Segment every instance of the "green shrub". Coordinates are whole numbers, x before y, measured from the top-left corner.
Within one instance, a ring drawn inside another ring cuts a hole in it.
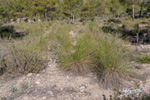
[[[0,66],[1,66],[0,70],[3,69],[0,72],[0,74],[9,73],[21,73],[34,72],[38,72],[44,68],[47,63],[47,56],[44,54],[46,53],[45,50],[46,49],[49,42],[48,33],[45,33],[47,27],[51,25],[50,23],[27,23],[23,23],[19,24],[14,24],[14,28],[20,31],[22,31],[27,34],[23,39],[23,40],[18,41],[16,40],[15,39],[13,44],[12,42],[10,46],[5,46],[2,48],[0,48],[0,54],[1,52],[0,59]],[[5,50],[2,49],[5,48]]]
[[[124,69],[126,65],[127,58],[126,51],[125,47],[123,47],[123,44],[121,40],[120,40],[116,37],[114,37],[109,34],[106,35],[102,34],[101,34],[99,38],[98,36],[97,42],[95,46],[96,47],[95,50],[95,54],[97,59],[96,62],[99,63],[100,67],[99,65],[98,70],[102,73],[106,71],[112,71],[116,70],[123,71],[122,69]]]
[[[8,52],[3,58],[1,61],[1,65],[4,69],[5,67],[6,72],[9,73],[16,74],[14,73],[19,73],[34,72],[39,72],[42,68],[46,67],[43,65],[47,62],[46,61],[43,57],[41,52],[36,50],[34,51],[30,49],[31,48],[25,45],[15,45],[11,47],[10,47]]]
[[[92,57],[91,55],[92,51],[90,41],[89,43],[90,37],[89,35],[85,35],[83,36],[79,39],[77,40],[77,44],[74,46],[73,47],[71,50],[73,51],[69,53],[70,52],[64,52],[60,57],[60,64],[61,62],[60,66],[64,67],[62,68],[69,70],[67,69],[71,69],[76,72],[85,73],[90,70],[89,68],[91,63],[92,63],[91,57]]]
[[[142,63],[148,63],[149,65],[150,61],[150,57],[147,55],[145,56],[144,56],[138,60]]]
[[[130,60],[129,57],[128,49],[125,47],[124,46],[124,42],[116,36],[113,36],[109,34],[105,34],[101,33],[100,35],[99,33],[99,38],[97,35],[96,41],[93,43],[95,44],[93,48],[95,49],[94,63],[96,64],[96,69],[97,73],[100,78],[101,83],[103,83],[102,85],[107,88],[116,86],[121,85],[121,80],[125,78],[124,75],[125,77],[128,73],[129,61]]]

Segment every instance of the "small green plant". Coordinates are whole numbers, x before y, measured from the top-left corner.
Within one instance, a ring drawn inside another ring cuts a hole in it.
[[[146,63],[150,64],[150,56],[146,55],[147,56],[144,56],[141,58],[139,60],[140,63]]]
[[[136,90],[137,89],[140,87],[140,83],[135,82],[134,87],[135,85]]]
[[[13,93],[15,93],[17,90],[18,89],[14,86],[11,86],[10,92]]]
[[[23,85],[23,87],[25,91],[28,87],[28,83],[27,82],[23,82],[22,87]]]
[[[74,92],[75,92],[75,89],[73,87],[71,91]]]
[[[4,97],[0,97],[0,100],[6,100],[8,99]]]
[[[142,65],[137,65],[136,68],[138,69],[142,69]]]
[[[120,92],[120,89],[118,85],[114,90],[117,94],[118,93]]]

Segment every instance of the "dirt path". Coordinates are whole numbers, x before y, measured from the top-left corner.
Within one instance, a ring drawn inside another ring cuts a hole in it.
[[[56,65],[55,61],[50,61],[48,67],[40,73],[38,74],[30,74],[22,76],[19,77],[8,81],[0,80],[0,97],[6,97],[7,99],[8,100],[103,100],[103,96],[101,95],[106,94],[104,95],[108,96],[113,93],[109,90],[103,90],[99,87],[97,77],[91,74],[90,74],[86,76],[80,76],[74,75],[68,72],[69,73],[65,73],[58,68],[57,67],[57,63]],[[17,91],[15,93],[11,93],[10,90],[12,85],[17,87]],[[22,85],[24,82],[28,82],[28,89],[24,90],[22,87]]]

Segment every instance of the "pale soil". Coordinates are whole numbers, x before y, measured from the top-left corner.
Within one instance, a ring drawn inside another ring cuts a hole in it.
[[[65,73],[58,68],[57,67],[57,63],[56,65],[55,61],[50,61],[48,67],[44,70],[38,74],[31,74],[25,75],[12,79],[8,81],[1,80],[0,83],[0,96],[2,97],[6,97],[7,99],[8,100],[103,100],[103,96],[101,95],[106,94],[104,95],[108,96],[114,93],[110,90],[105,90],[101,88],[100,88],[97,77],[95,75],[89,74],[85,76],[81,76],[72,74],[70,72],[66,73]],[[13,94],[10,92],[10,88],[12,85],[17,87],[17,91]],[[28,82],[29,89],[25,90],[22,87],[22,83],[24,82]]]

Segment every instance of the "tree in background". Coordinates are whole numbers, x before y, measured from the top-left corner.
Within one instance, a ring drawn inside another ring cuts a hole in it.
[[[56,2],[55,0],[34,0],[33,3],[32,9],[35,15],[36,18],[37,14],[43,14],[43,15],[45,19],[45,21],[49,21],[48,20],[47,16],[50,16],[52,20],[53,15],[52,14],[53,9]]]
[[[68,14],[69,16],[70,14],[71,22],[74,22],[75,16],[77,18],[78,17],[79,19],[81,10],[83,4],[83,0],[63,0],[64,6],[63,10],[64,8],[64,13]]]
[[[68,19],[70,20],[71,18],[71,22],[74,22],[75,19],[94,20],[95,17],[100,17],[115,16],[119,18],[120,15],[123,14],[127,14],[131,16],[132,16],[133,21],[135,17],[141,17],[148,16],[148,12],[150,12],[150,0],[0,0],[0,17],[3,21],[8,22],[12,19],[23,18],[31,18],[35,20],[39,19],[43,19],[46,21],[48,21],[56,19],[61,20]]]
[[[16,13],[15,9],[16,10],[14,7],[14,3],[16,3],[12,0],[1,0],[0,6],[1,14],[1,16],[4,18],[2,18],[4,22],[9,22],[11,18],[15,18]]]
[[[92,20],[93,19],[95,15],[94,6],[92,2],[91,1],[93,0],[91,0],[87,1],[87,2],[83,4],[82,8],[81,17],[84,19],[89,20],[87,19]]]

